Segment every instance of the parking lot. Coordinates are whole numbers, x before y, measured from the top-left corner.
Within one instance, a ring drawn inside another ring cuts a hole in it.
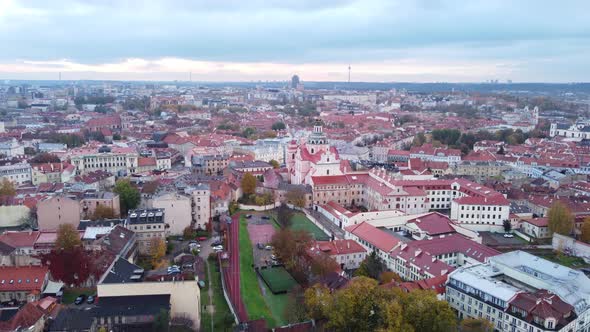
[[[263,218],[267,214],[251,214],[251,217],[247,218],[248,224],[248,231],[253,248],[254,262],[256,267],[269,265],[272,261],[272,250],[268,250],[267,246],[270,242],[275,232],[275,227],[271,224],[272,220]]]
[[[519,237],[515,235],[511,238],[505,238],[504,233],[484,232],[479,232],[482,237],[482,241],[484,245],[493,246],[515,246],[527,244],[524,240]]]

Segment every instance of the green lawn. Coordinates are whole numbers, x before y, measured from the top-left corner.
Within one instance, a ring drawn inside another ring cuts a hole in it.
[[[96,289],[94,288],[68,288],[70,289],[65,289],[64,292],[62,299],[62,303],[66,304],[70,304],[74,302],[77,297],[82,294],[88,295],[92,295],[96,294]]]
[[[247,220],[242,216],[240,217],[239,234],[240,260],[240,284],[242,299],[246,308],[250,320],[254,320],[262,318],[266,320],[269,327],[277,326],[275,320],[260,290],[256,273],[253,267],[254,261],[252,246],[247,228]]]
[[[214,308],[213,321],[214,331],[230,331],[234,324],[234,318],[224,297],[221,281],[221,275],[217,261],[213,259],[208,259],[208,266],[211,270],[211,281],[213,292],[213,302]],[[201,320],[201,331],[207,331],[211,330],[211,315],[207,312],[203,312]],[[205,280],[206,286],[201,289],[201,298],[202,306],[210,305],[208,293],[209,281]],[[207,276],[207,271],[205,271],[205,275]]]
[[[286,311],[289,304],[289,293],[281,294],[273,294],[269,288],[265,285],[266,292],[264,298],[278,326],[283,326],[289,323],[285,318]]]
[[[314,239],[324,241],[330,240],[330,237],[327,235],[318,227],[302,213],[295,213],[291,219],[292,223],[291,228],[295,230],[305,230],[311,233]]]

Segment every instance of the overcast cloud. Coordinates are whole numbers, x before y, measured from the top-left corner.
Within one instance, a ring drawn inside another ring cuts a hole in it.
[[[286,80],[295,72],[305,80],[344,80],[350,63],[355,81],[482,81],[492,79],[523,81],[545,81],[558,82],[587,81],[590,76],[590,1],[487,1],[420,0],[416,1],[374,0],[311,0],[283,1],[212,0],[190,1],[172,0],[150,1],[77,1],[64,0],[35,1],[0,0],[0,79],[53,79],[60,70],[65,79],[138,79],[187,80],[189,72],[193,71],[193,80]]]

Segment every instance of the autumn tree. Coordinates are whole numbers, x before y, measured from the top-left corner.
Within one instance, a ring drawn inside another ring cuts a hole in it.
[[[116,182],[115,186],[113,191],[119,195],[121,210],[123,215],[127,215],[128,211],[137,207],[141,201],[141,197],[140,193],[137,188],[132,185],[128,179],[121,179]]]
[[[396,273],[391,271],[383,271],[379,276],[379,280],[380,284],[385,284],[389,283],[393,281],[402,282],[402,278]]]
[[[377,280],[382,272],[386,271],[386,267],[375,251],[373,251],[370,255],[366,256],[366,257],[361,263],[359,267],[355,272],[355,276],[363,276],[371,278]]]
[[[11,196],[11,197],[16,195],[16,190],[14,184],[7,178],[3,178],[1,183],[0,184],[0,197],[3,196]]]
[[[245,173],[241,181],[241,188],[244,195],[248,195],[256,193],[255,192],[257,182],[256,178],[252,174],[248,172],[249,173]]]
[[[307,276],[309,268],[308,262],[306,259],[307,251],[311,246],[313,241],[311,235],[306,230],[291,230],[289,227],[278,231],[274,234],[271,240],[271,244],[274,248],[274,251],[279,260],[285,264],[285,266],[297,281],[303,283],[307,282]]]
[[[55,249],[62,251],[66,251],[71,250],[77,247],[80,247],[82,243],[81,244],[80,234],[72,224],[65,223],[58,225],[57,236],[55,243]]]
[[[584,221],[584,222],[581,227],[581,241],[588,243],[590,243],[590,218],[586,218]]]
[[[59,157],[53,154],[47,152],[43,152],[39,154],[30,159],[30,163],[33,164],[54,163],[58,163],[61,161]]]
[[[277,161],[273,159],[274,160],[270,160],[269,163],[269,164],[273,166],[274,169],[276,169],[280,168],[280,163]]]
[[[117,217],[115,212],[113,208],[107,206],[102,204],[99,204],[95,209],[91,217],[91,221],[92,220],[112,219]]]
[[[164,240],[161,238],[155,237],[150,240],[150,253],[152,261],[153,266],[157,266],[160,264],[161,260],[166,254],[166,244]]]
[[[306,204],[306,193],[303,189],[299,188],[294,188],[296,189],[289,190],[286,195],[287,201],[295,206],[299,208],[304,208]]]
[[[494,332],[494,327],[492,323],[486,319],[482,318],[466,318],[461,321],[459,329],[460,332]]]
[[[315,284],[314,286],[310,287],[305,291],[304,296],[305,305],[307,312],[307,314],[310,318],[318,320],[326,318],[326,315],[328,308],[331,304],[332,300],[330,290],[325,286],[321,284]]]
[[[339,265],[336,260],[329,255],[323,252],[319,251],[312,257],[311,264],[311,271],[315,276],[320,277],[324,277],[330,273],[335,271],[339,269]]]
[[[292,218],[294,214],[293,210],[289,208],[286,204],[282,203],[279,207],[277,213],[277,221],[282,228],[286,228],[291,226],[292,224]]]
[[[570,235],[573,229],[574,223],[574,218],[570,211],[566,205],[558,201],[556,201],[551,207],[548,212],[548,227],[551,233],[556,233],[564,235]]]
[[[404,320],[414,327],[414,331],[435,332],[449,332],[457,330],[457,325],[456,316],[447,302],[438,300],[435,293],[431,291],[416,290],[407,294],[402,301]]]
[[[92,253],[86,252],[80,245],[66,250],[59,250],[55,249],[46,254],[42,254],[40,258],[43,265],[48,266],[51,275],[55,280],[59,280],[69,285],[81,285],[92,275],[97,276],[100,270],[97,270],[95,262],[99,261],[99,257],[94,257]]]

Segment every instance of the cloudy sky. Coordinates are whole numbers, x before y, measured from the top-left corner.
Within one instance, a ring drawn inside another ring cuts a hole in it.
[[[129,1],[119,0],[31,0],[0,0],[0,79],[56,79],[61,71],[63,79],[188,80],[190,71],[194,81],[286,80],[295,72],[305,81],[343,81],[347,79],[347,67],[352,66],[352,81],[477,82],[494,79],[522,82],[590,82],[590,0],[357,0],[182,0]]]

